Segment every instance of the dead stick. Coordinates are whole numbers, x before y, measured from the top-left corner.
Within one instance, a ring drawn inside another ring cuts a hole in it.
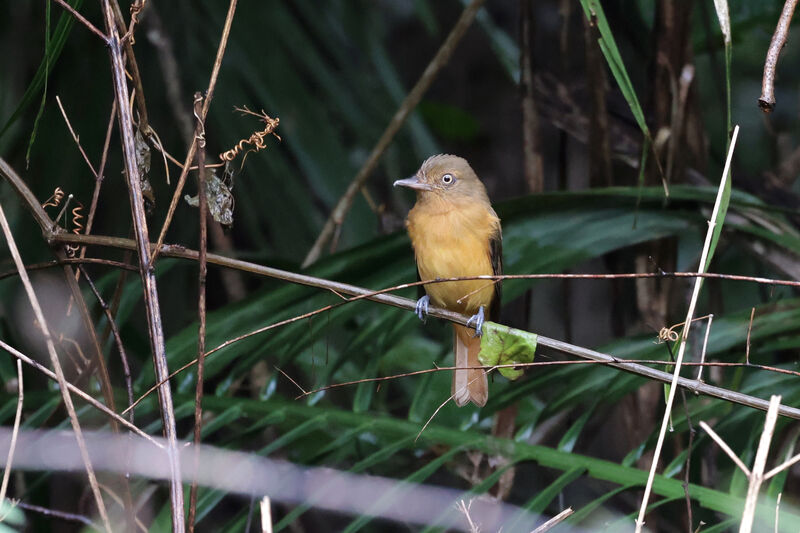
[[[771,442],[777,420],[778,408],[780,406],[781,396],[777,395],[772,395],[770,402],[769,409],[766,416],[764,428],[761,436],[754,461],[752,470],[748,477],[749,483],[739,533],[750,533],[752,530],[759,490],[764,478],[764,471]]]
[[[105,35],[96,27],[66,2],[63,0],[55,0],[58,4],[68,12],[77,20],[93,33],[99,37],[105,42],[108,40],[108,37]]]
[[[199,226],[200,231],[198,260],[199,264],[198,287],[198,359],[195,404],[194,429],[194,441],[195,449],[199,451],[199,445],[201,441],[203,385],[205,354],[206,315],[207,235],[207,224],[208,210],[206,194],[205,163],[205,138],[204,123],[201,117],[203,98],[199,92],[194,94],[194,114],[197,121],[195,133],[195,138],[198,147],[197,154],[197,166]],[[190,492],[190,502],[188,516],[188,529],[190,533],[194,531],[198,489],[196,476],[192,481]],[[196,472],[199,466],[199,455],[195,452],[194,456]]]
[[[17,360],[17,374],[18,384],[17,382],[18,394],[17,405],[12,434],[2,479],[0,486],[0,502],[5,502],[8,484],[13,463],[13,457],[21,420],[24,397],[24,392],[22,366],[21,360]]]
[[[767,53],[762,81],[762,92],[758,102],[759,107],[766,113],[770,112],[774,109],[776,102],[774,94],[775,71],[780,53],[784,46],[787,40],[790,23],[798,0],[786,0],[780,16]]]
[[[140,178],[136,157],[132,117],[128,106],[129,94],[125,76],[120,39],[109,0],[103,0],[106,28],[109,34],[109,45],[115,94],[117,105],[120,132],[122,140],[132,217],[143,287],[149,334],[155,372],[156,376],[165,377],[169,375],[166,356],[161,315],[154,269],[150,260],[149,239]],[[164,434],[169,444],[167,451],[171,470],[170,487],[172,530],[176,533],[183,533],[185,529],[183,510],[183,493],[177,448],[177,435],[171,390],[168,383],[159,388],[159,400]]]

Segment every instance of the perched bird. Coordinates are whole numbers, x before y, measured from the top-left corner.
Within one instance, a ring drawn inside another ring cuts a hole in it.
[[[445,278],[485,275],[498,275],[502,273],[502,238],[500,221],[491,205],[484,186],[466,160],[453,155],[436,155],[425,160],[415,175],[409,178],[395,181],[393,185],[407,187],[416,190],[417,199],[406,220],[406,226],[414,249],[419,277],[423,281]],[[488,384],[486,372],[478,367],[482,326],[485,319],[496,319],[500,303],[500,283],[484,280],[466,280],[426,284],[425,293],[418,301],[416,311],[420,319],[424,319],[429,303],[449,310],[471,315],[470,322],[475,324],[475,330],[453,323],[455,366],[464,370],[455,370],[453,376],[452,395],[456,404],[461,407],[471,401],[479,406],[484,406],[488,398]]]

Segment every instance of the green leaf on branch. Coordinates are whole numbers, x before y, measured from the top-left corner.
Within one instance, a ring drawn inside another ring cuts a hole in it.
[[[481,339],[481,350],[478,357],[482,365],[489,366],[506,365],[533,362],[537,344],[538,335],[532,333],[491,322],[484,322],[483,327],[483,333]],[[503,376],[511,380],[517,379],[523,374],[523,370],[510,367],[503,367],[498,369]]]

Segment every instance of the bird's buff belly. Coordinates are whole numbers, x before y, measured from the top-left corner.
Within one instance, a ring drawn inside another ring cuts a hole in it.
[[[459,242],[457,246],[452,245],[414,242],[420,278],[424,281],[446,278],[493,275],[487,241],[481,242],[476,239],[471,243]],[[424,286],[434,305],[463,313],[472,314],[477,312],[480,306],[487,306],[491,303],[494,293],[494,286],[491,280],[463,280],[465,281],[432,283]]]

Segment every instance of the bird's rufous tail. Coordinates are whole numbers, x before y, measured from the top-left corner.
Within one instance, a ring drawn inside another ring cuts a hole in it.
[[[485,405],[488,399],[488,382],[486,372],[480,368],[469,368],[481,366],[478,357],[480,351],[481,339],[475,335],[474,330],[454,323],[454,340],[455,366],[464,370],[454,370],[451,393],[456,404],[460,407],[465,405],[471,401],[481,407]]]

